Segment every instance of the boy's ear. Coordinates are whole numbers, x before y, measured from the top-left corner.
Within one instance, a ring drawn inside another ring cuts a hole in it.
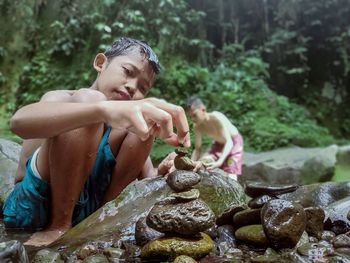
[[[100,73],[107,63],[107,57],[102,53],[98,53],[95,58],[93,65],[95,69],[98,73]]]

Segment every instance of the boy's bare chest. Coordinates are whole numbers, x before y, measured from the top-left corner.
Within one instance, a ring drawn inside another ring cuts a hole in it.
[[[210,137],[216,141],[221,142],[224,140],[223,132],[221,126],[214,122],[215,123],[206,123],[205,125],[201,125],[200,130],[200,132],[205,134]]]

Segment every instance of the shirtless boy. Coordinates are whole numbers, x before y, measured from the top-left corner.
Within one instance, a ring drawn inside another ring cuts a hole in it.
[[[242,170],[243,144],[243,140],[237,129],[228,119],[225,115],[217,111],[207,112],[204,103],[197,97],[191,97],[188,101],[186,106],[189,114],[194,122],[195,144],[195,148],[192,155],[192,160],[196,161],[200,159],[204,162],[209,159],[210,161],[204,165],[209,170],[216,168],[220,168],[229,174],[232,178],[237,179],[237,175],[241,175]],[[215,141],[214,142],[207,156],[205,156],[201,159],[202,134],[206,134]]]
[[[105,203],[115,198],[130,182],[139,177],[148,176],[153,167],[148,155],[155,135],[173,146],[181,145],[190,146],[187,121],[183,108],[155,98],[144,99],[153,84],[159,69],[158,59],[151,48],[143,42],[127,38],[121,38],[103,53],[96,54],[93,66],[97,73],[97,78],[90,88],[73,91],[63,90],[50,91],[43,96],[39,102],[28,105],[18,110],[11,119],[11,130],[25,139],[16,176],[16,186],[4,204],[4,222],[7,228],[45,229],[33,235],[26,244],[38,246],[50,244],[69,229],[95,211]],[[173,123],[176,127],[177,135],[173,131]]]

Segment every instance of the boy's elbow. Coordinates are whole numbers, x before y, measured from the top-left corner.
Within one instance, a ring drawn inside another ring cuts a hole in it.
[[[26,139],[21,132],[21,120],[15,113],[15,115],[11,117],[10,122],[10,128],[11,132],[12,132],[21,137],[25,139]]]

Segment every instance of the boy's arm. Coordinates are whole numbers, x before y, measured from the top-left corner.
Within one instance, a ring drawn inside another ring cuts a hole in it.
[[[115,128],[119,128],[126,129],[134,133],[145,141],[150,135],[156,135],[165,142],[176,146],[182,144],[188,148],[190,145],[189,130],[187,121],[183,108],[154,98],[135,101],[103,101],[87,103],[61,102],[40,102],[31,104],[19,109],[11,119],[11,130],[23,138],[48,138],[56,136],[64,132],[92,124],[104,122]],[[177,129],[177,135],[173,131],[173,122]]]
[[[195,137],[195,148],[191,157],[191,159],[195,161],[199,160],[201,154],[202,140],[202,136],[201,132],[198,127],[198,126],[195,125],[194,129]]]
[[[225,124],[226,122],[225,117],[220,115],[221,114],[216,114],[215,116],[218,120],[221,126],[222,131],[225,139],[225,144],[223,148],[220,156],[218,160],[207,165],[208,170],[220,167],[223,164],[230,152],[233,147],[233,142],[229,130],[226,126]]]

